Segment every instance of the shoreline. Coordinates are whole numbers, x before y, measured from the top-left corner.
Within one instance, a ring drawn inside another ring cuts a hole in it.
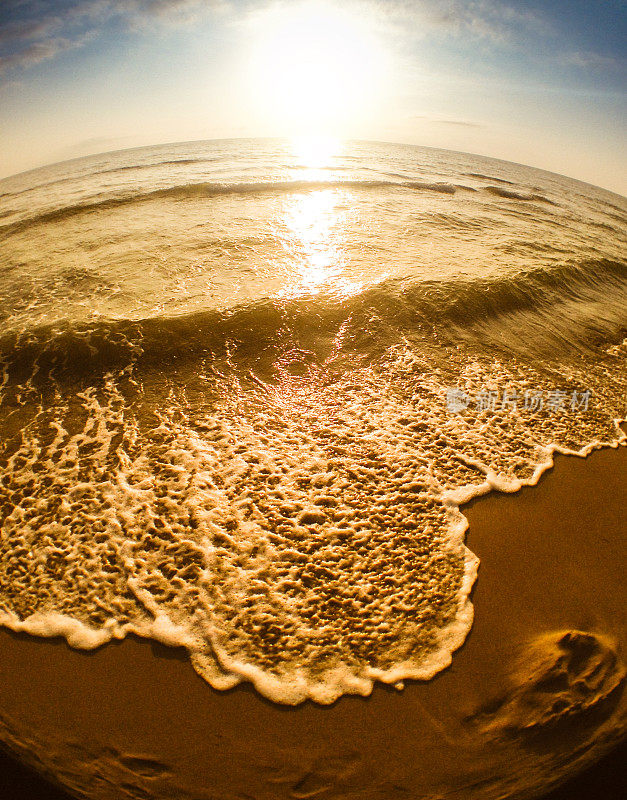
[[[156,797],[178,788],[190,797],[205,797],[204,788],[217,785],[220,791],[260,790],[259,797],[341,797],[362,786],[370,797],[402,797],[401,788],[454,788],[460,798],[474,779],[474,797],[489,797],[504,781],[522,797],[525,780],[549,787],[549,775],[559,778],[601,755],[624,736],[626,711],[622,690],[614,691],[591,728],[587,723],[561,727],[559,744],[549,735],[532,747],[523,735],[487,744],[472,723],[480,711],[509,689],[514,658],[529,641],[548,631],[587,631],[615,639],[624,662],[627,640],[621,569],[626,545],[610,533],[619,530],[627,482],[627,447],[595,451],[585,458],[559,455],[535,486],[525,486],[515,493],[491,492],[464,505],[461,512],[470,520],[465,543],[482,560],[471,598],[476,612],[472,630],[447,669],[428,682],[407,682],[403,692],[377,684],[370,698],[344,697],[327,709],[309,703],[293,708],[276,707],[244,685],[224,693],[213,690],[193,672],[184,652],[132,637],[88,653],[73,651],[60,639],[45,641],[0,629],[4,657],[0,669],[0,713],[7,712],[23,741],[36,749],[51,744],[46,768],[61,774],[69,785],[97,787],[101,798],[109,785],[148,786]],[[488,777],[495,767],[502,772],[511,758],[518,758],[520,785],[511,784],[513,775]],[[422,770],[407,770],[409,760],[421,762]],[[225,782],[224,763],[232,773]]]

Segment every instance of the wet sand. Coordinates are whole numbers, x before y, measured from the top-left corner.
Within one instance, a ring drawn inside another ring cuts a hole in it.
[[[541,798],[541,800],[595,800],[599,798],[606,800],[623,800],[627,783],[627,744],[622,744],[603,757],[592,766]],[[35,772],[3,752],[0,752],[0,797],[15,800],[73,800],[71,795],[42,778]]]
[[[25,760],[77,792],[96,798],[180,797],[198,800],[316,798],[387,800],[422,797],[455,798],[535,797],[596,760],[625,738],[627,712],[620,661],[626,661],[627,625],[624,581],[627,447],[594,452],[586,459],[560,457],[538,485],[511,495],[494,493],[471,503],[464,509],[470,521],[467,543],[482,561],[473,595],[476,622],[464,646],[455,654],[451,667],[427,683],[407,683],[403,691],[377,685],[370,698],[344,697],[328,709],[308,703],[296,708],[274,706],[245,685],[224,693],[213,690],[191,668],[184,652],[134,638],[86,654],[70,650],[62,640],[44,641],[0,630],[0,734]],[[612,780],[611,760],[601,773]]]

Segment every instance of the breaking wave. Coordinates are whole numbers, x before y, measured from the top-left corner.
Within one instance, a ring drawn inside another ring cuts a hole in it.
[[[350,340],[353,347],[361,347],[365,356],[374,345],[374,336],[426,333],[435,331],[455,342],[488,336],[492,345],[500,344],[504,350],[516,350],[516,342],[504,339],[513,319],[525,313],[525,330],[537,333],[537,342],[525,342],[527,352],[537,349],[555,356],[563,352],[584,351],[596,347],[600,340],[615,343],[626,335],[627,275],[623,264],[609,259],[562,265],[552,270],[538,269],[506,278],[484,280],[426,281],[409,286],[395,282],[382,283],[348,299],[265,300],[224,312],[213,310],[175,316],[159,316],[135,320],[103,320],[81,324],[62,321],[0,336],[0,357],[12,379],[22,380],[37,373],[43,379],[105,371],[133,363],[157,365],[223,352],[253,354],[281,345],[287,339],[306,347],[311,338],[309,332],[315,325],[316,337],[333,337],[341,326],[359,332],[373,327],[373,336]],[[597,313],[600,304],[605,309],[602,316]],[[380,322],[374,334],[374,320]]]

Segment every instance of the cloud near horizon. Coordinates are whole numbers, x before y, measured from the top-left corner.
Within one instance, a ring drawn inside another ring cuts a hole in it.
[[[410,117],[411,120],[420,120],[430,124],[459,126],[473,128],[482,128],[486,127],[486,123],[462,119],[442,118],[438,118],[423,114],[415,114]]]

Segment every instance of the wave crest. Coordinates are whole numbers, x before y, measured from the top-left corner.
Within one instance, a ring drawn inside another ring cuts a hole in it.
[[[400,335],[432,333],[449,340],[487,339],[507,349],[506,335],[511,334],[513,321],[519,323],[527,352],[542,345],[556,353],[565,350],[586,350],[601,344],[614,344],[625,335],[624,307],[627,302],[627,274],[624,263],[607,260],[565,264],[553,270],[538,269],[506,278],[481,280],[427,281],[406,285],[398,281],[385,281],[345,300],[319,297],[285,301],[269,298],[224,312],[209,310],[178,316],[107,320],[79,324],[62,321],[0,336],[0,356],[8,368],[11,379],[19,382],[31,376],[79,376],[123,367],[129,364],[156,365],[183,361],[204,356],[252,358],[273,354],[287,342],[316,351],[321,343],[331,340],[341,325],[352,331],[351,346],[360,348],[366,356]],[[603,304],[604,317],[596,315],[597,305]],[[518,341],[511,337],[508,345],[515,350]]]

